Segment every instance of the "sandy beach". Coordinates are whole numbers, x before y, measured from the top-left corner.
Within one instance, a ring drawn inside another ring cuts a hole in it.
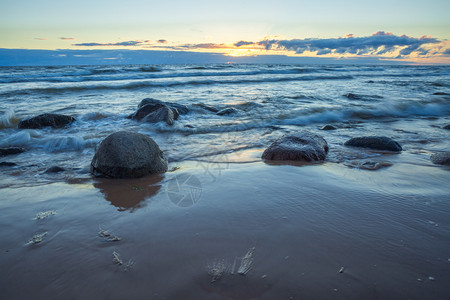
[[[448,189],[443,187],[450,177],[448,168],[430,165],[416,166],[414,175],[410,173],[408,163],[398,163],[389,168],[376,171],[353,169],[334,163],[298,166],[266,164],[260,161],[245,163],[233,161],[231,155],[226,163],[190,161],[172,165],[172,172],[133,180],[82,179],[66,180],[58,175],[46,185],[24,185],[2,189],[0,263],[4,269],[0,285],[4,299],[54,299],[59,298],[82,299],[413,299],[444,299],[450,292],[447,282],[450,277],[450,233]],[[240,160],[256,159],[261,154],[260,150],[243,153]],[[237,274],[242,262],[250,264],[246,274]],[[46,233],[41,242],[30,242],[34,235]],[[38,212],[54,212],[40,217],[36,219]],[[174,185],[175,180],[179,181],[177,190]],[[120,259],[115,262],[113,252]]]

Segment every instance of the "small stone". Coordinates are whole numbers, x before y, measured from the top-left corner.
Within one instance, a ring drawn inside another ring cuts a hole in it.
[[[64,171],[65,171],[65,169],[61,167],[57,166],[53,166],[49,168],[44,172],[47,173],[58,173]]]
[[[344,267],[342,267],[339,269],[339,273],[343,273],[344,271]]]
[[[334,126],[328,124],[324,126],[319,130],[323,130],[327,131],[331,130],[335,130],[338,129]]]
[[[349,140],[344,143],[345,146],[368,148],[378,150],[383,150],[399,152],[402,151],[401,145],[397,142],[390,138],[382,136],[367,136],[363,137],[356,137]]]
[[[444,151],[446,152],[441,152],[435,153],[430,156],[430,160],[435,164],[444,165],[450,165],[450,151]]]
[[[431,281],[435,281],[435,278],[431,276],[430,276],[427,278]]]

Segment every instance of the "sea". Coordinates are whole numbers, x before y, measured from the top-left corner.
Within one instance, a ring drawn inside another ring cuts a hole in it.
[[[48,66],[44,67],[0,67],[0,148],[21,147],[24,153],[0,157],[0,289],[5,299],[389,299],[446,299],[450,293],[450,209],[450,166],[435,165],[430,159],[432,154],[450,150],[450,91],[450,66],[380,65],[325,65],[233,64],[181,65]],[[170,162],[168,172],[137,179],[116,179],[94,178],[90,173],[91,161],[100,142],[112,133],[122,130],[146,134],[156,141]],[[285,134],[306,131],[322,136],[330,147],[324,162],[304,164],[263,161],[260,154],[274,141]],[[163,122],[149,123],[128,118],[146,97],[184,105],[189,109],[170,125]],[[44,113],[71,115],[77,120],[65,128],[18,129],[19,121]],[[344,146],[348,139],[361,136],[386,136],[398,142],[404,151],[392,152]],[[232,114],[217,113],[232,107]],[[334,126],[334,130],[323,130],[326,125]]]
[[[57,165],[76,174],[87,174],[96,147],[105,137],[114,132],[124,130],[142,133],[151,136],[160,146],[171,163],[189,160],[225,160],[230,163],[259,160],[259,157],[240,156],[241,151],[264,148],[283,134],[304,130],[311,131],[324,136],[331,148],[328,160],[337,163],[351,163],[356,154],[341,145],[350,138],[357,136],[378,135],[391,137],[402,144],[409,162],[419,164],[429,162],[429,154],[449,149],[448,132],[441,128],[450,123],[450,66],[326,65],[279,65],[211,64],[207,65],[143,65],[87,66],[0,67],[0,147],[23,147],[27,152],[15,157],[1,159],[19,165],[3,172],[29,176],[43,173],[47,168]],[[136,110],[139,103],[144,97],[186,105],[190,113],[181,116],[172,126],[162,123],[146,123],[125,118]],[[73,116],[78,120],[66,129],[21,130],[17,128],[18,121],[44,113],[55,113]],[[228,115],[217,115],[217,111],[235,107],[235,113]],[[335,126],[337,130],[321,131],[321,127],[328,124]]]

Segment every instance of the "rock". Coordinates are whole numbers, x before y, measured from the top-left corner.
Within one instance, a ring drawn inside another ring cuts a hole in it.
[[[381,136],[367,136],[365,137],[359,137],[353,138],[345,142],[344,145],[347,146],[360,147],[373,149],[378,150],[385,150],[399,152],[403,150],[400,144],[390,138]]]
[[[91,173],[97,176],[116,178],[135,178],[142,177],[149,174],[166,172],[168,168],[168,164],[167,159],[154,140],[145,135],[137,133],[124,131],[120,131],[110,135],[102,141],[93,158],[91,164]]]
[[[326,131],[330,130],[334,130],[338,129],[334,126],[328,124],[324,126],[319,130],[326,130]]]
[[[230,108],[226,108],[221,110],[216,113],[216,114],[221,116],[224,115],[228,115],[237,113],[238,111],[237,109],[229,107]]]
[[[443,129],[450,130],[450,124],[448,124],[444,126]]]
[[[343,96],[349,99],[353,99],[357,100],[362,98],[359,96],[359,95],[351,93],[348,93],[344,95]]]
[[[212,106],[211,106],[201,103],[197,103],[192,106],[194,106],[199,107],[205,110],[216,113],[220,110],[216,108]]]
[[[23,148],[15,147],[10,147],[8,148],[0,148],[0,156],[3,156],[17,154],[24,152],[24,150]]]
[[[444,165],[450,165],[450,151],[447,151],[443,152],[435,153],[430,156],[430,160],[435,164]]]
[[[131,119],[140,120],[151,123],[154,123],[162,121],[166,122],[169,125],[173,125],[175,117],[174,111],[165,104],[157,103],[149,104],[145,105],[138,109],[135,113],[130,116]],[[176,112],[176,113],[178,117],[178,112]]]
[[[61,167],[57,166],[53,166],[49,168],[43,173],[56,173],[60,172],[65,171],[65,169]]]
[[[297,132],[299,133],[289,134],[284,136],[274,142],[266,149],[262,155],[262,158],[268,160],[287,160],[304,161],[308,162],[313,161],[320,161],[325,159],[329,149],[327,142],[322,137],[318,135],[307,132]]]
[[[179,114],[186,114],[189,112],[189,108],[187,106],[180,104],[168,102],[166,102],[159,100],[151,98],[145,98],[139,103],[138,108],[140,108],[148,104],[162,104],[166,105],[170,108],[172,109],[176,109]]]
[[[12,162],[0,162],[0,167],[8,167],[17,166],[17,164]]]
[[[59,128],[64,127],[76,121],[76,119],[70,116],[58,114],[41,114],[41,115],[20,121],[17,128],[24,129],[40,129],[46,127]]]
[[[448,93],[442,92],[437,92],[433,93],[433,95],[450,95]]]
[[[356,168],[373,171],[392,166],[393,164],[389,162],[383,161],[372,161],[368,160],[366,161],[354,161],[346,163],[344,164],[347,166],[351,168]]]

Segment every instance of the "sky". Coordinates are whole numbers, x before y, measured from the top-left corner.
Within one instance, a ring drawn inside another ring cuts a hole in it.
[[[236,0],[221,1],[139,0],[91,0],[65,1],[39,0],[0,0],[0,49],[53,50],[63,51],[105,50],[147,50],[148,56],[157,51],[186,53],[191,52],[224,55],[228,57],[289,57],[340,60],[351,59],[429,63],[450,64],[450,0],[420,0],[340,1],[323,0],[319,1],[287,0],[270,1]],[[122,56],[130,52],[122,51]]]

